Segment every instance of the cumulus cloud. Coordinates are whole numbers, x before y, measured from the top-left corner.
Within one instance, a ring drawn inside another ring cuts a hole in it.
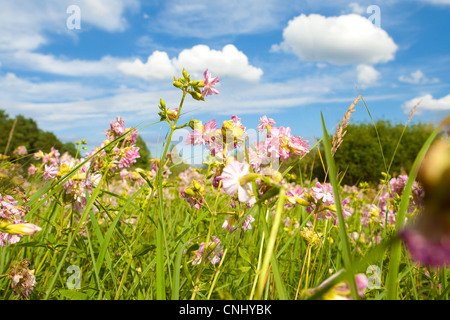
[[[362,88],[366,88],[376,83],[377,80],[380,79],[381,75],[373,66],[367,65],[361,64],[363,65],[358,65],[356,69],[357,73],[357,79],[359,84]]]
[[[426,95],[412,99],[404,103],[402,107],[406,114],[416,105],[420,102],[418,106],[417,111],[419,113],[425,110],[438,111],[450,111],[450,94],[439,99],[435,99],[431,94],[426,94]]]
[[[327,17],[317,14],[306,15],[302,14],[289,22],[287,27],[283,30],[283,43],[271,47],[275,52],[280,50],[296,54],[301,60],[318,61],[326,61],[335,65],[358,64],[374,64],[387,62],[394,59],[395,53],[398,47],[390,36],[382,29],[377,27],[366,18],[356,14],[343,15],[335,17]]]
[[[408,83],[413,84],[422,84],[435,83],[439,82],[439,79],[435,78],[431,79],[427,78],[424,74],[419,68],[417,71],[413,72],[408,76],[402,75],[399,77],[399,81]]]
[[[123,62],[118,65],[118,69],[124,73],[133,76],[145,79],[151,81],[159,81],[169,79],[175,75],[175,69],[167,53],[160,51],[154,51],[148,58],[146,63],[144,63],[138,59],[132,62]]]
[[[150,55],[145,63],[138,59],[132,62],[121,62],[117,68],[126,74],[152,81],[170,79],[179,74],[184,67],[189,69],[187,71],[194,76],[200,77],[203,71],[208,68],[214,75],[227,76],[242,79],[248,81],[258,81],[263,73],[262,69],[250,65],[247,56],[233,45],[225,45],[222,50],[214,50],[205,45],[197,45],[189,49],[182,50],[177,57],[170,59],[167,53],[162,51],[155,51]]]
[[[124,16],[125,12],[138,10],[139,6],[139,0],[98,0],[94,1],[86,0],[49,0],[44,2],[31,0],[14,1],[0,0],[0,22],[0,51],[34,50],[49,42],[49,40],[45,33],[61,34],[70,32],[67,28],[66,20],[70,17],[66,10],[71,5],[79,5],[82,24],[82,29],[91,26],[111,32],[126,30],[127,22]]]

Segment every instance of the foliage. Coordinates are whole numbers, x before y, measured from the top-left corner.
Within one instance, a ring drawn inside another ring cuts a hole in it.
[[[7,153],[9,156],[18,146],[25,146],[29,154],[34,153],[40,150],[44,152],[50,152],[51,146],[63,153],[68,152],[71,156],[75,156],[77,150],[73,143],[62,143],[53,133],[39,129],[37,124],[33,119],[18,115],[13,120],[6,114],[4,110],[0,110],[0,153],[4,153],[9,140],[12,128],[14,128],[8,148]]]
[[[389,176],[397,176],[408,172],[421,147],[434,129],[433,124],[421,123],[408,124],[403,135],[404,124],[393,124],[389,121],[384,120],[380,120],[375,123],[380,138],[379,142],[374,126],[370,123],[364,123],[349,124],[347,128],[347,133],[337,151],[334,158],[338,169],[343,177],[342,184],[352,185],[356,185],[361,182],[367,182],[373,185],[377,185],[383,177],[382,172],[386,172],[390,165]],[[317,177],[321,182],[325,177],[325,172],[320,157],[325,161],[323,149],[319,151],[322,153],[319,157],[318,149],[314,149],[304,160],[300,166],[295,169],[298,175],[301,171],[304,178]],[[397,144],[401,137],[401,141],[397,149]],[[382,149],[382,153],[380,147],[380,141]]]

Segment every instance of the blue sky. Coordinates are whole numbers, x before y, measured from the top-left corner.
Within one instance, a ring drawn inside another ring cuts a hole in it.
[[[437,123],[450,113],[450,0],[328,1],[221,0],[215,1],[74,0],[22,1],[0,0],[0,107],[12,117],[19,114],[35,119],[41,128],[53,132],[64,142],[86,139],[90,148],[101,143],[110,121],[121,115],[127,127],[148,125],[158,120],[157,109],[160,97],[171,107],[178,107],[181,94],[172,85],[173,76],[180,77],[183,66],[194,78],[201,79],[205,68],[220,79],[218,96],[208,96],[204,103],[188,99],[183,108],[186,113],[181,120],[197,119],[204,122],[214,118],[219,122],[238,114],[247,128],[255,130],[260,117],[264,115],[274,118],[278,126],[290,126],[293,133],[311,141],[314,135],[322,136],[319,112],[323,111],[328,129],[335,127],[360,91],[373,117],[403,124],[408,118],[409,111],[417,102],[421,102],[412,121],[430,121]],[[166,124],[156,124],[139,131],[154,155],[167,130]],[[351,117],[352,122],[371,121],[361,101]],[[74,5],[80,14],[67,9]],[[79,29],[71,27],[78,21]]]

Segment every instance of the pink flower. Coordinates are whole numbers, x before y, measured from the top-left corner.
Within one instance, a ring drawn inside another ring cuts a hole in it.
[[[139,147],[130,147],[123,149],[121,153],[122,155],[119,161],[119,168],[122,168],[129,167],[134,163],[135,163],[137,158],[140,158],[139,149]]]
[[[210,141],[212,140],[215,135],[216,131],[216,125],[217,127],[216,120],[214,119],[205,123],[204,128],[203,126],[204,134],[204,140],[209,142]]]
[[[199,130],[195,129],[191,132],[193,133],[189,133],[186,140],[186,145],[196,145],[203,144],[203,146],[206,142],[203,137],[203,132]]]
[[[207,257],[207,261],[211,262],[211,264],[216,264],[220,262],[220,258],[223,254],[223,250],[219,246],[221,242],[220,239],[219,239],[214,236],[213,235],[211,240],[209,243],[208,248],[206,248],[206,252],[205,253],[205,248],[206,244],[203,242],[199,245],[199,249],[194,252],[195,257],[192,263],[192,265],[200,264],[204,255]]]
[[[57,176],[58,170],[58,168],[52,165],[49,166],[45,165],[45,167],[43,175],[43,179],[46,180],[50,180]]]
[[[227,216],[222,226],[223,229],[226,230],[228,229],[231,232],[237,230],[239,229],[234,227],[238,222],[238,221],[235,216]],[[245,232],[252,229],[251,223],[255,221],[255,220],[252,215],[248,215],[244,220],[242,224],[242,228]]]
[[[327,206],[334,204],[334,197],[332,188],[331,184],[327,183],[323,185],[318,182],[316,182],[316,186],[311,188],[312,193],[314,198],[318,201],[322,201],[326,207]]]
[[[270,128],[273,124],[277,124],[276,123],[273,119],[269,118],[265,115],[264,116],[260,118],[259,123],[260,123],[257,127],[258,132],[262,133],[264,130],[264,128]]]
[[[252,228],[251,223],[255,221],[254,217],[252,215],[248,215],[246,219],[244,220],[243,225],[242,227],[244,231],[251,230]]]
[[[202,96],[203,98],[206,96],[214,94],[219,94],[219,92],[216,88],[212,87],[217,83],[219,82],[219,77],[214,77],[216,78],[212,79],[211,73],[208,72],[208,70],[207,68],[203,74],[205,79],[204,81],[205,85],[202,92]]]
[[[110,129],[105,131],[107,132],[106,133],[107,139],[111,140],[111,141],[115,139],[126,132],[124,127],[125,125],[124,121],[123,120],[120,116],[117,116],[116,121],[110,121]]]
[[[36,167],[33,165],[31,165],[28,169],[28,171],[27,169],[29,175],[32,175],[36,173]]]
[[[248,202],[251,198],[252,187],[250,182],[241,185],[241,178],[250,173],[249,172],[250,165],[245,162],[241,163],[237,161],[232,161],[224,168],[221,176],[222,182],[222,186],[225,192],[229,195],[233,197],[238,192],[238,198],[240,202]]]

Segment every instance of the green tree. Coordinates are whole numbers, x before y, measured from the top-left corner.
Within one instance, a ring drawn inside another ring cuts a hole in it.
[[[62,153],[67,152],[74,157],[76,153],[76,146],[72,143],[62,143],[53,133],[39,129],[36,122],[32,119],[28,119],[21,115],[19,115],[12,119],[6,114],[4,110],[0,110],[0,153],[7,153],[7,155],[11,155],[14,149],[20,146],[25,146],[30,154],[41,150],[44,152],[49,152],[52,146],[53,147]]]
[[[145,142],[142,137],[138,135],[136,138],[136,146],[140,148],[139,149],[140,158],[136,159],[136,163],[131,167],[136,168],[149,169],[150,167],[151,154]]]

